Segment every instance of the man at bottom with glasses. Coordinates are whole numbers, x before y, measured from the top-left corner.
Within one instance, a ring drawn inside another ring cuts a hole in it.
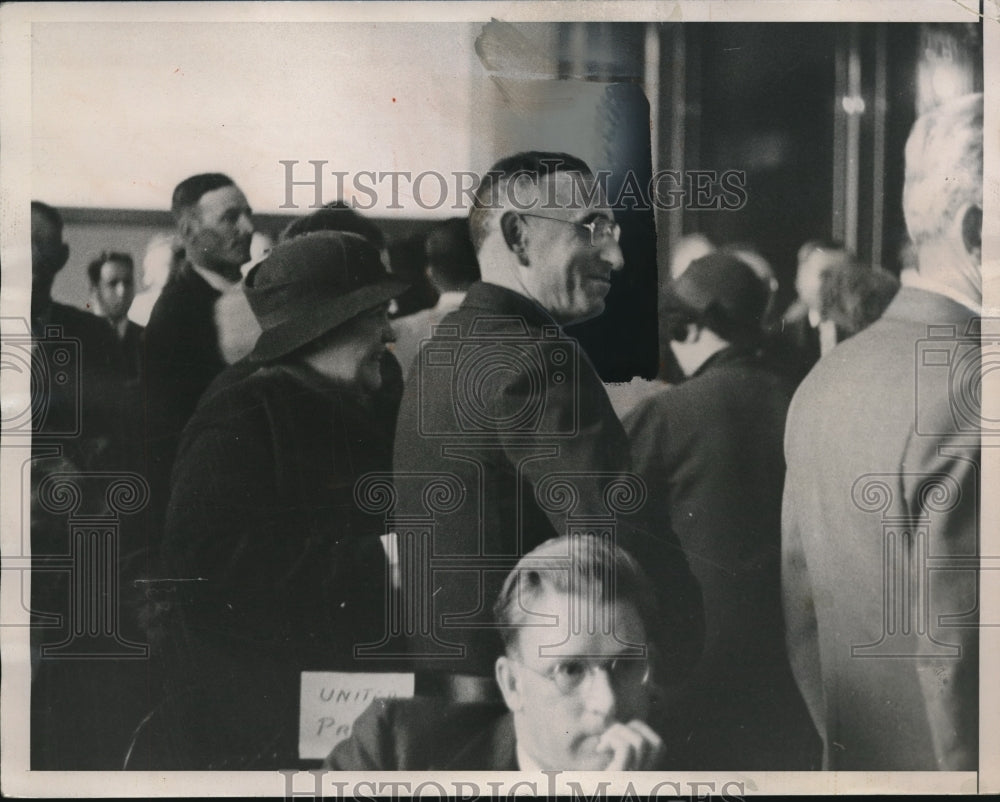
[[[493,610],[506,648],[495,664],[495,677],[505,703],[449,703],[438,699],[376,700],[355,723],[351,737],[337,746],[326,760],[326,767],[338,770],[648,770],[665,768],[661,738],[649,724],[655,696],[653,632],[661,631],[652,585],[633,557],[607,539],[589,535],[550,539],[523,557],[505,581]]]

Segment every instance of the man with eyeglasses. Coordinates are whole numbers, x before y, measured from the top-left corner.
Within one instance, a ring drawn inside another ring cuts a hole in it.
[[[639,770],[665,769],[665,756],[660,735],[647,723],[658,691],[652,677],[660,675],[653,657],[667,653],[672,633],[661,628],[652,585],[634,558],[610,540],[590,534],[551,539],[524,556],[506,578],[493,610],[505,644],[504,653],[495,660],[494,670],[504,703],[449,704],[436,699],[376,700],[355,723],[351,737],[337,746],[326,760],[327,768],[343,770]],[[654,649],[653,632],[660,641]]]
[[[591,362],[561,327],[602,314],[613,276],[624,268],[618,226],[602,188],[585,161],[564,153],[525,152],[501,160],[481,179],[468,220],[482,278],[470,287],[460,307],[445,317],[431,338],[422,342],[408,377],[398,420],[394,453],[395,517],[430,516],[433,531],[411,570],[433,577],[426,587],[405,590],[402,602],[414,619],[426,614],[409,639],[410,653],[417,657],[418,686],[458,701],[497,698],[492,664],[499,645],[485,600],[495,597],[515,560],[546,540],[566,533],[578,518],[597,519],[619,532],[624,546],[654,570],[683,614],[692,650],[699,650],[702,628],[700,593],[667,521],[648,531],[629,529],[623,509],[610,489],[633,470],[627,437]],[[428,488],[439,480],[453,488],[455,503],[443,510]],[[441,557],[448,565],[429,564]]]

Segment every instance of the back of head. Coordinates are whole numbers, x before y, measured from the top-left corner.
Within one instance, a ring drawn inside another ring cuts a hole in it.
[[[480,278],[480,273],[475,249],[470,236],[468,219],[460,218],[451,218],[430,231],[426,239],[425,248],[428,265],[434,282],[441,291],[463,291]]]
[[[295,220],[286,227],[279,237],[279,242],[284,242],[304,234],[322,231],[331,231],[358,234],[379,250],[385,247],[384,235],[378,225],[340,201],[335,201],[310,214]]]
[[[903,193],[903,209],[909,236],[918,250],[928,242],[946,238],[958,215],[968,206],[983,208],[983,95],[978,93],[963,96],[940,106],[917,119],[907,141],[905,149],[905,175]]]
[[[70,251],[63,240],[63,219],[59,212],[53,207],[41,201],[31,201],[31,212],[32,278],[39,285],[50,285],[56,275],[66,263]],[[47,290],[43,293],[33,293],[33,302],[40,300],[42,295],[48,296]]]
[[[761,338],[763,319],[770,297],[770,289],[746,263],[731,253],[717,251],[693,261],[681,276],[667,287],[665,301],[665,312],[672,328],[680,324],[695,323],[711,330],[722,339],[732,344],[754,344]]]
[[[870,267],[852,262],[829,270],[823,273],[820,292],[822,317],[835,323],[842,336],[853,336],[876,321],[889,305],[899,288],[900,282],[892,273],[876,265]]]
[[[768,290],[769,296],[769,303],[765,315],[771,310],[772,303],[779,289],[779,284],[772,265],[753,245],[746,243],[733,243],[722,248],[722,250],[733,255],[742,262],[751,268]]]
[[[48,222],[58,233],[61,236],[64,224],[61,214],[53,207],[41,201],[33,200],[31,203],[31,211],[33,216],[36,215]]]
[[[655,638],[658,621],[656,596],[652,584],[636,560],[625,550],[603,538],[593,535],[561,537],[550,539],[522,557],[506,579],[494,606],[494,615],[508,653],[516,653],[520,628],[527,622],[532,600],[552,592],[570,596],[591,607],[581,612],[590,621],[596,620],[600,613],[594,608],[626,603],[633,605],[649,637]]]
[[[721,246],[720,250],[734,256],[753,270],[765,285],[770,286],[772,281],[776,281],[775,273],[771,264],[755,246],[747,242],[734,242]]]
[[[505,202],[510,198],[510,183],[525,180],[537,187],[542,178],[562,172],[584,176],[592,175],[591,169],[583,160],[569,154],[559,152],[527,151],[504,158],[496,162],[482,178],[474,196],[474,204],[469,216],[469,231],[477,254],[490,232],[492,215],[506,208]]]
[[[228,186],[235,186],[233,180],[226,175],[219,173],[205,173],[192,176],[179,183],[173,192],[171,210],[176,220],[180,220],[184,213],[194,208],[206,193]]]

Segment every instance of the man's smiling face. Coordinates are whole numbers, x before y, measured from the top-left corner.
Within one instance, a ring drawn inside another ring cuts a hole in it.
[[[521,272],[525,287],[532,298],[562,324],[574,323],[597,316],[604,311],[606,297],[610,289],[611,275],[622,268],[624,263],[620,247],[613,237],[592,239],[590,231],[582,225],[602,218],[613,223],[613,213],[602,190],[593,186],[594,178],[559,172],[540,179],[536,204],[524,215],[525,253],[529,263]]]

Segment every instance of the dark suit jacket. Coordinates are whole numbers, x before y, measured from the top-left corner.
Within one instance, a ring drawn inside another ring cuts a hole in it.
[[[146,384],[147,432],[151,464],[148,470],[154,496],[153,508],[160,512],[165,509],[171,469],[183,428],[192,415],[200,397],[212,381],[226,366],[219,349],[214,315],[215,303],[220,295],[188,263],[184,263],[169,279],[153,308],[146,329]]]
[[[434,573],[432,628],[437,640],[466,648],[465,656],[426,662],[431,669],[489,676],[500,644],[492,629],[490,608],[504,579],[518,558],[542,542],[607,512],[616,512],[619,543],[634,553],[668,589],[661,624],[684,663],[700,647],[701,625],[700,595],[668,523],[661,520],[651,532],[629,526],[624,514],[606,507],[608,484],[632,469],[628,440],[596,372],[576,342],[566,336],[547,313],[528,298],[495,285],[480,282],[472,285],[459,309],[446,316],[441,325],[454,327],[454,338],[439,331],[430,350],[424,349],[410,370],[400,410],[394,456],[395,483],[399,499],[395,515],[433,515],[432,545],[436,557],[452,557],[452,568]],[[450,474],[458,487],[453,505],[443,501],[431,510],[438,497],[424,492],[428,474]],[[546,475],[565,472],[576,493],[561,497],[560,488],[543,484]]]
[[[171,277],[153,307],[146,330],[146,342],[150,395],[162,400],[163,411],[170,415],[170,423],[183,427],[192,414],[201,395],[211,382],[226,366],[218,347],[218,338],[214,318],[214,306],[219,294],[186,262]]]
[[[71,639],[76,600],[75,585],[65,568],[67,555],[73,553],[72,528],[67,511],[58,512],[39,501],[38,486],[50,473],[64,473],[77,478],[89,472],[120,472],[133,467],[124,455],[128,442],[127,414],[139,411],[128,402],[118,360],[116,337],[104,320],[75,307],[53,302],[32,320],[33,336],[31,386],[33,421],[31,476],[31,543],[33,571],[31,590],[31,612],[61,616],[61,624],[31,627],[31,644],[52,647]],[[31,764],[33,769],[106,769],[119,762],[129,733],[141,714],[131,705],[127,688],[128,661],[41,660],[33,672],[31,700]],[[108,587],[125,597],[123,558],[142,543],[135,515],[123,515],[119,524],[115,546],[118,557]],[[137,641],[128,610],[116,602],[115,633],[133,642]],[[85,497],[79,512],[100,513],[104,495]]]
[[[390,422],[377,419],[368,397],[325,381],[306,367],[258,366],[243,361],[225,371],[208,390],[185,431],[176,463],[163,550],[169,577],[203,581],[185,583],[191,591],[169,626],[177,650],[174,689],[197,683],[221,686],[214,704],[190,711],[192,732],[219,745],[247,728],[278,739],[274,753],[250,767],[296,765],[299,672],[303,670],[361,670],[353,659],[353,646],[378,640],[382,632],[387,566],[379,537],[384,530],[381,519],[359,509],[354,496],[355,483],[363,474],[390,470]],[[205,754],[225,754],[224,750],[206,747]],[[364,670],[379,670],[379,666],[366,663]]]
[[[137,382],[141,381],[144,369],[145,357],[145,328],[129,320],[126,326],[125,336],[118,341],[123,374],[127,381]]]
[[[447,770],[454,771],[517,771],[516,739],[511,715],[502,703],[447,704],[435,699],[419,698],[404,700],[377,699],[355,722],[351,737],[337,745],[324,762],[324,768],[347,771]]]
[[[783,371],[796,382],[801,381],[808,373],[820,358],[821,354],[819,330],[811,325],[806,308],[802,306],[783,317],[769,334],[767,346],[774,359],[775,363],[782,367]]]
[[[936,558],[936,569],[947,569],[949,559],[978,555],[979,405],[979,336],[966,336],[973,313],[943,296],[904,286],[880,319],[823,358],[794,395],[786,431],[787,478],[783,505],[783,596],[793,670],[825,745],[824,767],[841,770],[972,770],[977,766],[978,606],[975,570],[931,570],[922,557]]]
[[[114,349],[113,355],[117,369],[121,377],[121,393],[119,404],[118,424],[122,435],[121,468],[136,471],[145,476],[148,470],[146,447],[145,416],[146,389],[145,384],[145,328],[131,321],[127,321],[124,337],[120,337],[110,321],[104,320],[105,325],[112,332]]]
[[[681,763],[687,769],[793,770],[810,768],[810,745],[818,758],[815,734],[791,674],[785,651],[780,589],[780,521],[784,466],[782,444],[786,412],[794,389],[791,380],[768,368],[754,352],[730,347],[709,359],[695,376],[644,401],[625,418],[636,467],[648,486],[649,500],[644,511],[652,523],[668,514],[703,591],[706,623],[705,651],[688,681],[670,690],[666,705],[671,723],[664,731],[679,736]]]

